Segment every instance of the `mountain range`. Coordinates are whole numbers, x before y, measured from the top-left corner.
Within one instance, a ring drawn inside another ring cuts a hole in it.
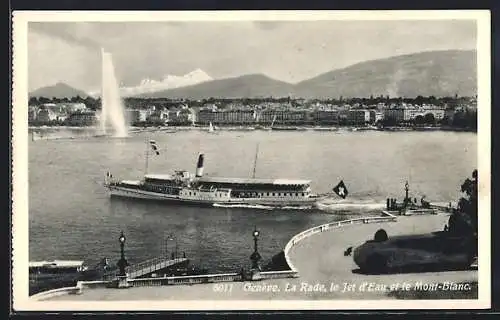
[[[158,81],[149,79],[143,79],[138,86],[130,87],[124,87],[120,89],[123,96],[134,96],[147,93],[151,93],[160,91],[165,90],[178,88],[205,82],[213,80],[213,78],[200,69],[197,69],[182,76],[168,75],[164,76],[163,80]]]
[[[69,98],[79,96],[83,98],[89,96],[89,94],[81,90],[80,90],[61,82],[56,83],[56,84],[40,88],[33,91],[29,93],[29,97],[34,97],[59,98]]]
[[[449,50],[445,51],[432,51],[403,55],[358,63],[345,68],[333,70],[295,84],[279,81],[262,74],[253,74],[230,78],[220,79],[213,79],[203,71],[198,69],[183,76],[166,76],[162,81],[144,80],[136,87],[120,88],[124,96],[183,98],[196,99],[210,98],[277,97],[329,98],[348,97],[364,97],[386,95],[393,97],[400,96],[408,97],[425,96],[453,96],[457,94],[461,96],[471,96],[477,94],[477,72],[476,51]],[[56,88],[52,86],[39,89],[32,92],[30,96],[54,96]],[[50,94],[46,95],[47,90]]]

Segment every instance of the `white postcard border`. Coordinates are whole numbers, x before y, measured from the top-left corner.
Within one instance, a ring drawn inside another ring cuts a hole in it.
[[[12,233],[13,267],[12,272],[13,294],[13,306],[16,311],[33,310],[47,311],[54,310],[78,311],[83,310],[101,311],[108,310],[138,311],[151,310],[353,310],[398,309],[480,309],[489,308],[491,303],[491,240],[490,229],[491,177],[490,160],[491,150],[490,132],[491,84],[490,12],[486,10],[474,10],[416,11],[236,11],[169,12],[127,11],[16,11],[13,15],[13,100],[12,125],[13,165],[12,185],[13,196]],[[333,20],[436,20],[461,19],[476,20],[478,28],[477,38],[478,80],[478,162],[479,184],[479,259],[478,300],[324,300],[318,301],[304,300],[256,301],[252,300],[238,301],[225,300],[221,301],[126,301],[105,302],[101,301],[71,302],[31,301],[28,296],[29,279],[28,275],[29,213],[28,198],[28,143],[27,107],[28,103],[27,66],[27,26],[30,21],[195,21],[260,21]]]

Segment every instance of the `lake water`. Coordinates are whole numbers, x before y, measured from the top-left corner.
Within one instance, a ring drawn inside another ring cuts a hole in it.
[[[212,134],[200,131],[185,131],[174,133],[140,133],[124,139],[102,138],[85,138],[69,140],[42,140],[29,142],[29,186],[30,260],[51,259],[81,259],[93,264],[107,256],[114,264],[119,258],[118,237],[121,229],[127,234],[126,255],[131,264],[163,254],[166,242],[169,253],[176,246],[176,240],[164,241],[170,233],[176,239],[179,252],[184,252],[194,263],[207,268],[213,272],[234,270],[250,264],[249,257],[253,249],[252,232],[255,225],[261,231],[259,250],[265,261],[281,250],[293,235],[307,228],[334,220],[342,220],[353,216],[377,214],[375,204],[385,203],[387,196],[402,199],[405,180],[409,180],[411,194],[418,198],[425,195],[427,200],[441,202],[455,201],[460,195],[460,184],[477,166],[477,135],[473,133],[439,132],[381,132],[377,131],[357,132],[241,132],[229,131]],[[160,148],[160,155],[152,155],[149,160],[149,173],[168,173],[175,169],[185,169],[194,173],[198,152],[205,152],[205,174],[229,177],[251,177],[253,169],[256,147],[259,143],[256,177],[268,178],[272,177],[312,180],[311,186],[316,193],[327,193],[342,178],[349,189],[349,198],[341,201],[335,197],[330,198],[327,211],[313,210],[261,210],[242,208],[201,208],[160,203],[109,198],[102,185],[106,171],[124,179],[140,179],[145,172],[145,142],[153,138]]]

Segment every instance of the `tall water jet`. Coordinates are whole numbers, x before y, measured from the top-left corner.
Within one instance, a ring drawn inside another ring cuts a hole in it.
[[[111,54],[109,52],[105,52],[103,48],[101,48],[102,62],[102,78],[101,101],[102,105],[100,119],[100,125],[102,133],[107,134],[108,120],[113,130],[113,136],[118,137],[124,137],[128,136],[128,130],[126,121],[124,107],[119,92],[119,88],[115,73],[114,67]]]

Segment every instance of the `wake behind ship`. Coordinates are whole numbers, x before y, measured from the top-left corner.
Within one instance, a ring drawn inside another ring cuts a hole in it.
[[[195,175],[182,169],[170,174],[146,174],[142,180],[115,180],[109,172],[107,173],[104,186],[109,190],[111,196],[178,202],[205,205],[239,205],[285,207],[312,207],[319,198],[319,196],[311,192],[310,181],[306,180],[276,179],[211,177],[203,175],[204,163],[204,154],[199,154]]]

